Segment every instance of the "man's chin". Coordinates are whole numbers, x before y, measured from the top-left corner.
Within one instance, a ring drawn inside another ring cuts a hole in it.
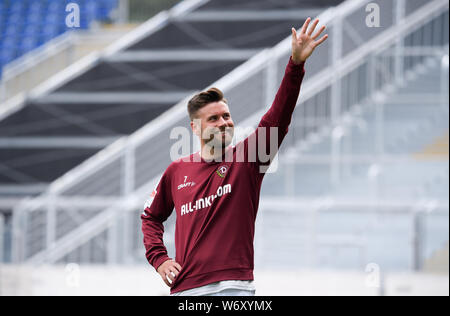
[[[225,148],[229,146],[232,142],[232,137],[230,136],[225,136],[225,138],[223,138],[222,143],[222,147]]]
[[[212,148],[213,147],[218,149],[221,148],[223,149],[227,147],[232,143],[232,139],[227,138],[223,140],[221,140],[213,139],[206,143],[204,144]]]

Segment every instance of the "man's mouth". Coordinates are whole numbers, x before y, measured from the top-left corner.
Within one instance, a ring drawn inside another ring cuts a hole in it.
[[[215,138],[213,137],[224,139],[227,137],[232,137],[232,131],[226,130],[220,130],[216,131],[213,135],[215,135],[211,137]]]

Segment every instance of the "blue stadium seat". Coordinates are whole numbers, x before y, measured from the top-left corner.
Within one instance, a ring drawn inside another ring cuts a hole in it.
[[[10,62],[15,58],[15,54],[11,50],[5,49],[3,49],[0,53],[0,59],[1,59],[3,64],[6,64]]]
[[[26,9],[29,12],[39,12],[41,11],[43,6],[41,1],[33,1],[35,2],[31,2]]]
[[[38,46],[38,40],[36,36],[28,36],[30,37],[25,37],[21,42],[19,49],[19,54],[22,55],[30,51]]]
[[[42,21],[42,13],[34,11],[31,11],[27,14],[26,19],[26,23],[27,25],[34,24],[32,25],[40,24]]]
[[[56,1],[52,1],[54,2],[49,2],[47,8],[47,13],[50,14],[57,14],[64,11],[64,7],[62,3],[63,2]]]
[[[12,12],[11,14],[7,15],[6,19],[5,17],[5,22],[6,22],[8,26],[15,26],[23,24],[25,22],[22,15],[21,14],[16,12]]]
[[[4,34],[5,38],[16,37],[20,36],[20,28],[18,26],[14,25],[8,25],[6,29],[5,30]]]
[[[42,12],[40,11],[28,11],[27,15],[25,17],[27,24],[34,23],[40,23],[42,20]]]
[[[24,1],[23,1],[17,0],[19,1],[15,1],[10,4],[9,9],[10,12],[18,12],[20,13],[24,8]]]
[[[59,15],[55,13],[50,13],[52,14],[47,14],[44,19],[44,24],[57,24],[61,21],[61,17]]]
[[[21,33],[23,37],[27,38],[30,37],[36,37],[38,36],[40,32],[40,28],[39,25],[37,25],[29,24]]]

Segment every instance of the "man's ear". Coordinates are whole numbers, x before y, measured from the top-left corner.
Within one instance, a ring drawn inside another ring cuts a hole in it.
[[[200,136],[201,130],[201,120],[199,119],[195,119],[191,121],[190,124],[192,130],[195,135]]]

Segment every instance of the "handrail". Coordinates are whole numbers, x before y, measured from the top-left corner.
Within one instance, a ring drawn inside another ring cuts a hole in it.
[[[2,80],[7,80],[16,75],[24,72],[37,64],[41,61],[52,55],[54,55],[67,48],[71,46],[73,40],[76,35],[72,32],[66,32],[62,34],[49,41],[42,46],[35,49],[27,53],[15,60],[5,66],[3,70],[3,75]]]
[[[3,249],[4,240],[5,224],[4,217],[2,213],[0,213],[0,266],[1,266],[4,260],[4,247]]]
[[[27,53],[3,67],[3,72],[0,78],[0,112],[6,113],[3,109],[6,105],[4,104],[25,91],[14,91],[12,94],[8,93],[7,86],[9,83],[22,76],[28,71],[40,63],[58,55],[68,54],[71,50],[76,36],[73,32],[66,32],[47,42],[42,46],[35,49]],[[15,109],[19,110],[23,105],[22,103],[18,103]]]

